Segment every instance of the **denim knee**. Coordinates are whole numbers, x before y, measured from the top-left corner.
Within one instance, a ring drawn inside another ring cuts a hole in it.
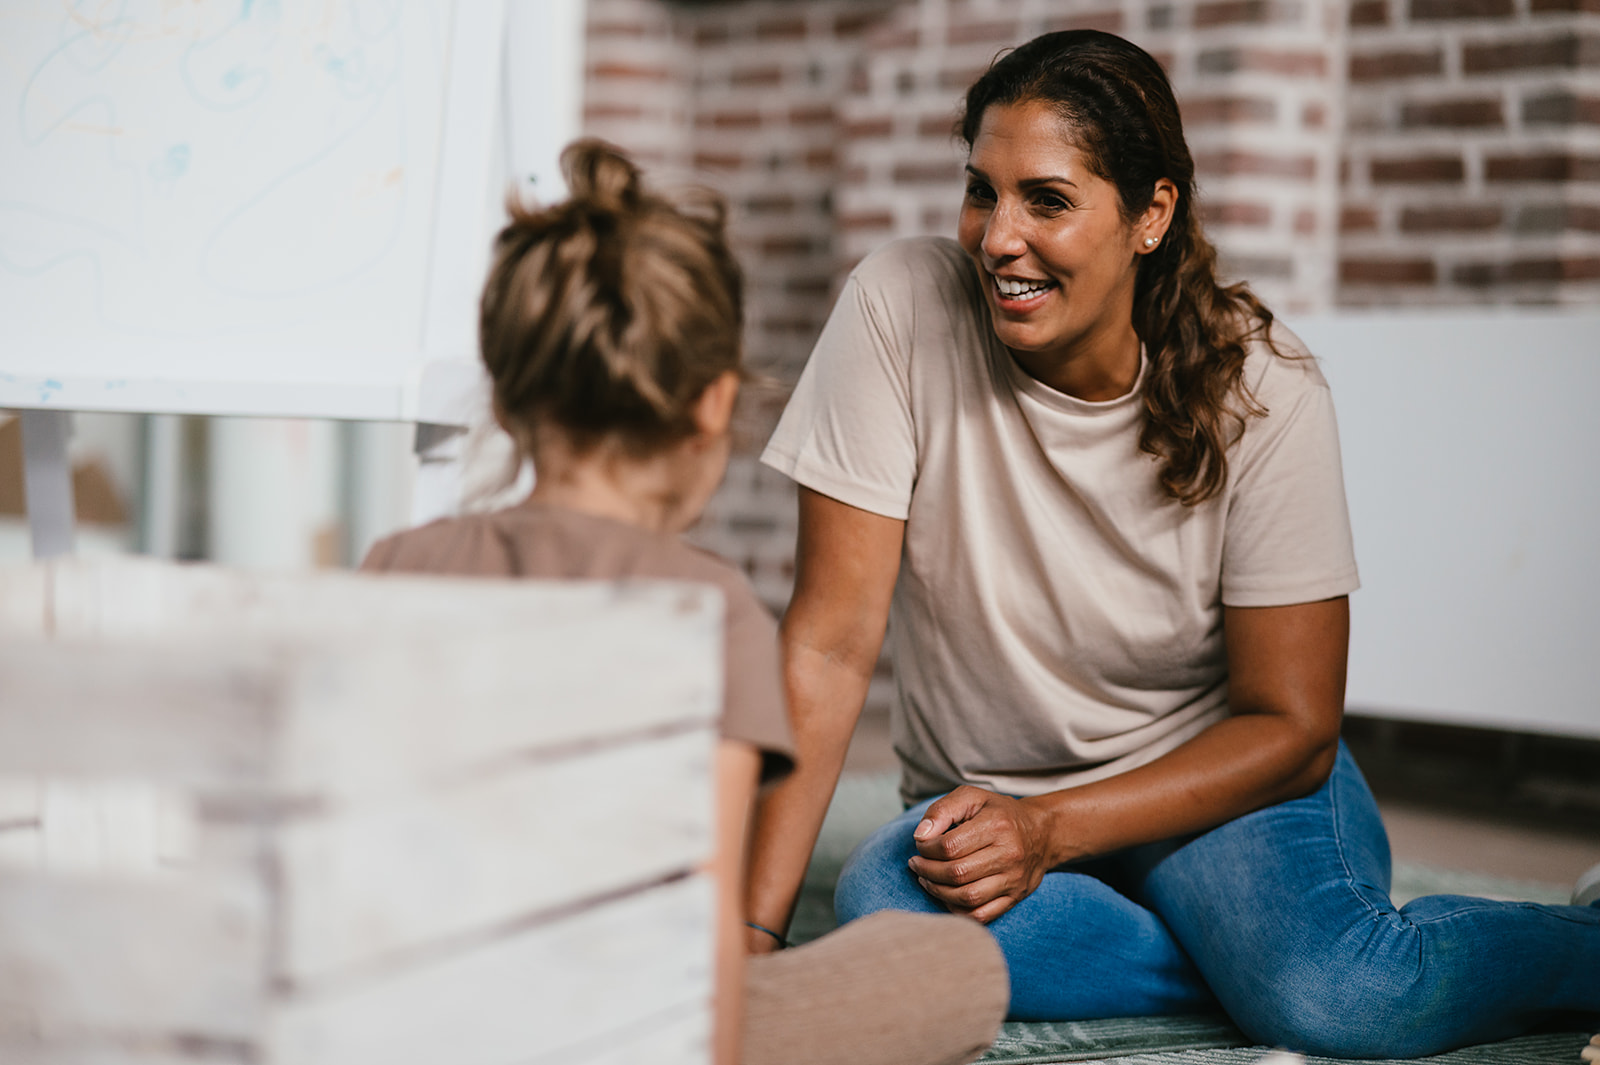
[[[844,863],[833,895],[836,919],[842,924],[881,910],[940,913],[945,911],[919,887],[906,864],[916,852],[912,834],[927,804],[921,804],[874,831],[853,850]]]

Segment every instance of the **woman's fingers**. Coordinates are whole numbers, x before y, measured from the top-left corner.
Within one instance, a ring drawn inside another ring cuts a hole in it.
[[[1015,902],[1008,878],[1001,876],[991,876],[958,887],[940,884],[919,876],[918,881],[924,891],[952,912],[977,916],[981,912],[991,912],[993,916],[979,920],[991,919],[1008,909]],[[993,905],[1002,899],[1006,899],[1005,904],[997,908]]]
[[[938,839],[954,827],[969,820],[982,810],[991,793],[969,786],[963,786],[938,799],[930,805],[923,819],[914,830],[913,837],[919,845],[926,841]]]

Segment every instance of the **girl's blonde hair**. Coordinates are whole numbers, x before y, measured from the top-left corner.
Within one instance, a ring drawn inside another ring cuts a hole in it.
[[[542,209],[525,207],[513,193],[507,204],[511,220],[496,238],[493,263],[480,305],[480,346],[500,420],[528,451],[540,427],[559,428],[581,452],[614,438],[634,452],[646,452],[694,433],[693,404],[714,379],[741,366],[742,276],[726,242],[724,202],[706,191],[677,204],[644,188],[639,170],[617,147],[587,138],[570,144],[561,157],[570,197]]]

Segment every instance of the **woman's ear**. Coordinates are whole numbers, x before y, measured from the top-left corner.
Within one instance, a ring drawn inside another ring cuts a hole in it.
[[[1169,178],[1162,178],[1157,182],[1149,205],[1142,214],[1134,229],[1136,253],[1147,254],[1156,250],[1167,233],[1178,201],[1179,193],[1175,184]]]
[[[734,408],[740,385],[740,375],[735,371],[729,370],[722,373],[709,384],[694,402],[693,417],[698,430],[703,435],[709,437],[719,437],[727,433],[731,424]]]

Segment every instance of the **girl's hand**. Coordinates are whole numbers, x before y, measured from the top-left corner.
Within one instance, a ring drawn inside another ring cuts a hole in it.
[[[913,835],[920,855],[909,860],[909,867],[925,891],[953,913],[966,914],[984,923],[994,920],[1037,889],[1045,872],[1059,863],[1051,857],[1050,816],[1041,806],[965,785],[932,803]]]

